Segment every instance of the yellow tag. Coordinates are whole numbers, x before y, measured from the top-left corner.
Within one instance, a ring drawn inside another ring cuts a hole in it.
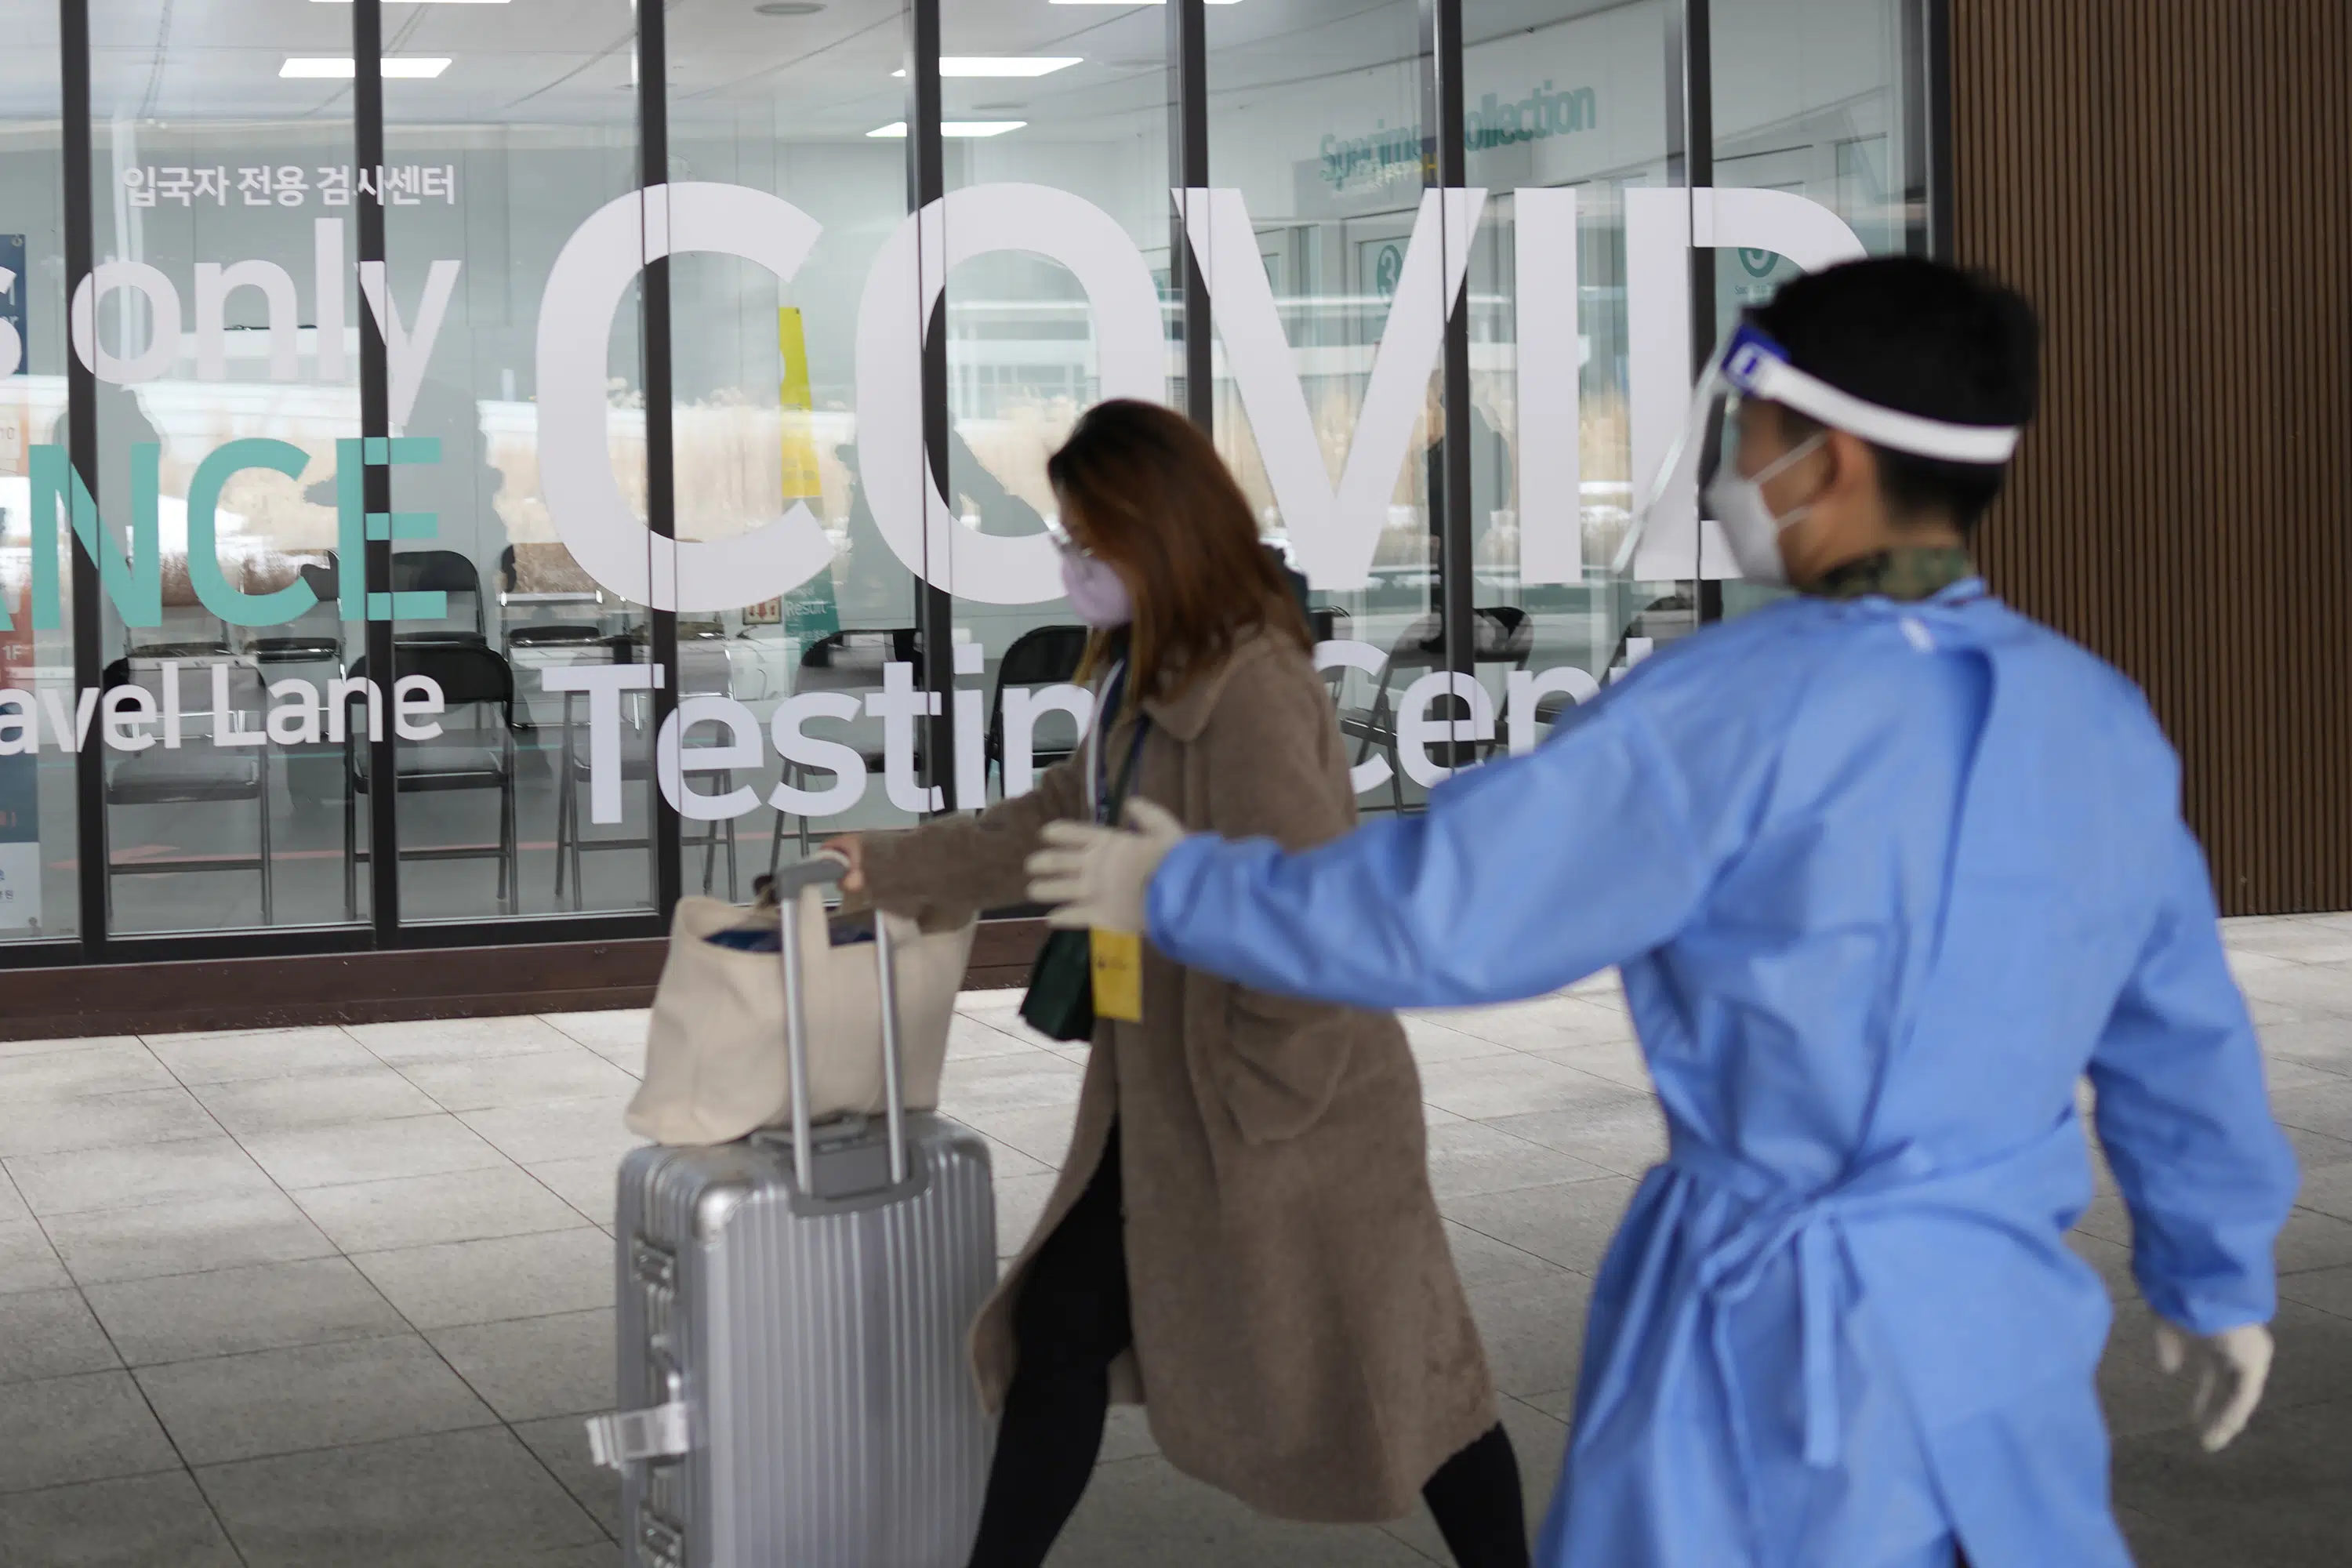
[[[1090,930],[1090,943],[1094,1010],[1098,1017],[1125,1022],[1142,1021],[1142,944],[1138,933]]]

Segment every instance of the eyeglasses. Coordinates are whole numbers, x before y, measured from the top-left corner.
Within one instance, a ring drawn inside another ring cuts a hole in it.
[[[1055,547],[1064,555],[1081,560],[1095,560],[1094,552],[1077,542],[1055,517],[1048,516],[1043,519],[1046,533]]]

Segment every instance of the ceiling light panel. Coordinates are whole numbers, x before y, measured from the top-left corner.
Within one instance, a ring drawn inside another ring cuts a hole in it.
[[[985,139],[1024,128],[1026,121],[1016,120],[1003,121],[950,121],[942,122],[941,131],[944,137],[951,139]],[[898,121],[879,127],[866,133],[870,139],[904,139],[908,133],[906,122]]]
[[[941,78],[988,79],[1030,79],[1043,77],[1081,63],[1083,57],[943,57],[940,61]],[[904,78],[904,68],[892,71],[893,78]]]
[[[356,76],[355,61],[350,57],[294,57],[286,58],[278,76],[287,79],[352,79]],[[387,57],[382,61],[382,75],[387,79],[429,79],[438,78],[453,62],[448,57]],[[444,3],[463,3],[463,0],[444,0]]]

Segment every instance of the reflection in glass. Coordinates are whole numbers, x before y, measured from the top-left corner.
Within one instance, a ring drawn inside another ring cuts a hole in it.
[[[1473,552],[1482,596],[1524,610],[1533,638],[1520,698],[1499,692],[1503,728],[1514,747],[1533,744],[1564,713],[1644,657],[1698,625],[1693,584],[1629,577],[1640,559],[1632,530],[1652,476],[1634,471],[1631,404],[1635,354],[1660,349],[1633,342],[1627,291],[1627,194],[1680,183],[1680,161],[1669,161],[1668,5],[1653,3],[1594,10],[1527,29],[1482,29],[1475,13],[1465,55],[1469,180],[1491,192],[1470,258]],[[1531,291],[1573,288],[1577,340],[1527,351],[1575,356],[1576,428],[1528,428],[1519,418],[1522,379],[1557,374],[1559,366],[1521,360],[1520,305]],[[1537,187],[1574,192],[1573,252],[1551,258],[1521,248],[1517,192]],[[1560,441],[1575,442],[1579,494],[1571,510],[1562,497],[1521,508],[1522,453]],[[1558,570],[1563,543],[1583,564],[1573,574]],[[1572,533],[1569,541],[1535,539],[1546,531]]]
[[[1426,72],[1419,5],[1405,0],[1371,6],[1322,0],[1281,10],[1240,6],[1207,15],[1212,184],[1240,190],[1312,427],[1324,474],[1308,466],[1294,483],[1339,485],[1350,463],[1395,464],[1362,587],[1318,586],[1312,597],[1318,637],[1348,646],[1330,673],[1365,808],[1402,809],[1418,802],[1437,773],[1424,752],[1399,742],[1413,682],[1443,672],[1444,642],[1439,616],[1444,427],[1434,337],[1418,410],[1391,450],[1370,451],[1380,434],[1360,424],[1383,342],[1398,336],[1395,310],[1421,309],[1442,316],[1442,292],[1399,301],[1424,190],[1423,102]],[[1232,369],[1234,300],[1220,299],[1214,435],[1274,543],[1301,559],[1274,472]],[[1517,656],[1525,633],[1480,585],[1482,643],[1497,670]]]
[[[162,0],[93,0],[91,6],[95,256],[96,480],[107,552],[130,558],[126,583],[100,599],[103,700],[125,718],[104,754],[110,928],[131,932],[333,923],[365,916],[366,883],[347,902],[338,821],[348,787],[329,728],[330,688],[359,638],[337,594],[338,515],[331,483],[339,443],[358,433],[354,177],[349,85],[279,78],[287,53],[349,53],[349,12],[302,6],[272,18],[266,41],[245,28],[201,39],[167,26]],[[71,421],[58,417],[48,438],[67,445]]]
[[[950,142],[946,153],[949,191],[1015,182],[1066,192],[1109,214],[1141,254],[1161,303],[1161,356],[1147,395],[1168,401],[1179,364],[1165,346],[1171,292],[1166,18],[1156,10],[1094,14],[1045,9],[949,8],[943,15],[943,49],[951,56],[1078,58],[1077,63],[1026,81],[945,80],[944,114],[950,119],[992,115],[1021,119],[1022,129],[987,141]],[[1011,248],[974,256],[950,269],[933,330],[946,332],[950,384],[949,503],[966,527],[988,536],[1035,536],[1058,510],[1045,468],[1084,409],[1105,396],[1100,321],[1076,275],[1060,260]],[[959,668],[979,726],[986,798],[1025,793],[1035,772],[1071,752],[1091,704],[1072,684],[1086,645],[1085,628],[1048,581],[1050,598],[1012,606],[958,600]]]
[[[1835,213],[1869,254],[1926,252],[1925,174],[1924,116],[1910,96],[1926,78],[1917,57],[1926,37],[1919,0],[1775,0],[1766,6],[1718,7],[1714,21],[1717,58],[1742,61],[1738,72],[1717,71],[1713,95],[1716,132],[1714,184],[1719,188],[1761,188],[1800,195]],[[1792,261],[1766,248],[1738,248],[1722,252],[1716,268],[1717,320],[1729,322],[1739,310],[1766,300],[1798,270]],[[1734,616],[1780,596],[1786,591],[1733,582],[1725,584],[1725,613]]]
[[[71,604],[61,595],[57,626],[37,626],[32,601],[33,518],[30,447],[47,437],[66,401],[65,288],[58,48],[56,9],[39,7],[12,21],[11,47],[0,53],[0,603],[8,628],[0,632],[0,689],[27,694],[0,705],[0,943],[72,934],[79,924],[79,892],[75,874],[77,817],[74,757],[41,729],[38,750],[27,749],[39,721],[40,692],[72,707]]]
[[[679,256],[670,267],[677,536],[696,542],[734,538],[805,509],[831,546],[828,563],[788,592],[761,603],[681,620],[681,690],[703,698],[681,732],[688,810],[715,814],[688,823],[688,884],[749,892],[749,877],[804,853],[824,836],[854,826],[904,825],[912,816],[891,803],[890,775],[908,793],[920,728],[911,717],[867,712],[869,695],[888,706],[887,666],[898,664],[909,689],[920,683],[916,581],[877,527],[858,458],[856,331],[869,268],[907,213],[906,141],[870,134],[906,117],[905,17],[898,0],[842,0],[809,16],[772,16],[706,0],[691,0],[668,13],[673,173],[777,194],[823,227],[795,275],[782,279],[751,260],[704,253]],[[740,763],[720,763],[730,742],[740,744]]]
[[[637,187],[636,26],[626,0],[563,0],[551,6],[425,6],[387,33],[386,51],[450,59],[432,79],[385,81],[386,293],[408,337],[391,355],[391,420],[408,447],[390,453],[394,526],[393,565],[395,677],[428,676],[446,702],[437,735],[397,741],[403,921],[652,908],[655,896],[649,691],[622,699],[620,822],[595,823],[588,792],[588,700],[546,684],[560,670],[648,660],[649,616],[590,579],[561,541],[541,490],[536,353],[541,299],[554,258],[586,218]],[[606,459],[633,510],[645,516],[645,416],[639,315],[634,286],[610,322],[577,321],[575,331],[606,342]],[[360,748],[353,763],[361,788],[373,788]]]

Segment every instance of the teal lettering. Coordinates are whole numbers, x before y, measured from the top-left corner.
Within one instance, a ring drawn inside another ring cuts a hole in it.
[[[131,447],[132,515],[129,560],[118,556],[104,533],[95,500],[62,447],[52,444],[37,445],[31,450],[33,614],[36,629],[55,630],[64,626],[56,520],[61,508],[67,510],[74,537],[98,565],[103,588],[128,627],[153,627],[162,625],[161,558],[159,521],[160,444],[143,441]]]
[[[1558,93],[1549,79],[1524,99],[1515,103],[1501,102],[1496,93],[1484,93],[1477,109],[1465,114],[1465,146],[1470,152],[1481,152],[1592,129],[1597,125],[1597,100],[1593,89],[1588,87]]]
[[[362,442],[358,438],[340,438],[337,442],[336,489],[338,520],[338,605],[340,617],[348,623],[366,619],[364,572],[364,469],[362,458]]]
[[[296,618],[317,604],[316,594],[300,579],[266,595],[252,595],[227,582],[218,557],[216,512],[220,494],[230,475],[247,468],[267,468],[298,479],[306,468],[309,457],[300,448],[281,440],[255,437],[230,441],[205,457],[191,481],[187,503],[188,556],[192,583],[203,605],[226,624],[249,627],[279,625]]]
[[[1484,93],[1477,108],[1465,115],[1464,145],[1472,153],[1596,128],[1598,99],[1590,86],[1558,93],[1549,79],[1519,101],[1506,103],[1494,92]],[[1345,189],[1360,179],[1382,186],[1427,163],[1429,151],[1419,125],[1390,129],[1381,121],[1371,132],[1349,140],[1327,132],[1318,143],[1321,179],[1336,188]]]
[[[441,591],[367,594],[363,571],[353,569],[362,563],[367,540],[427,539],[436,537],[436,516],[429,512],[369,513],[364,503],[364,467],[439,463],[442,449],[437,437],[340,438],[337,443],[337,497],[340,561],[339,606],[343,617],[350,620],[441,619],[446,613],[446,595]]]

